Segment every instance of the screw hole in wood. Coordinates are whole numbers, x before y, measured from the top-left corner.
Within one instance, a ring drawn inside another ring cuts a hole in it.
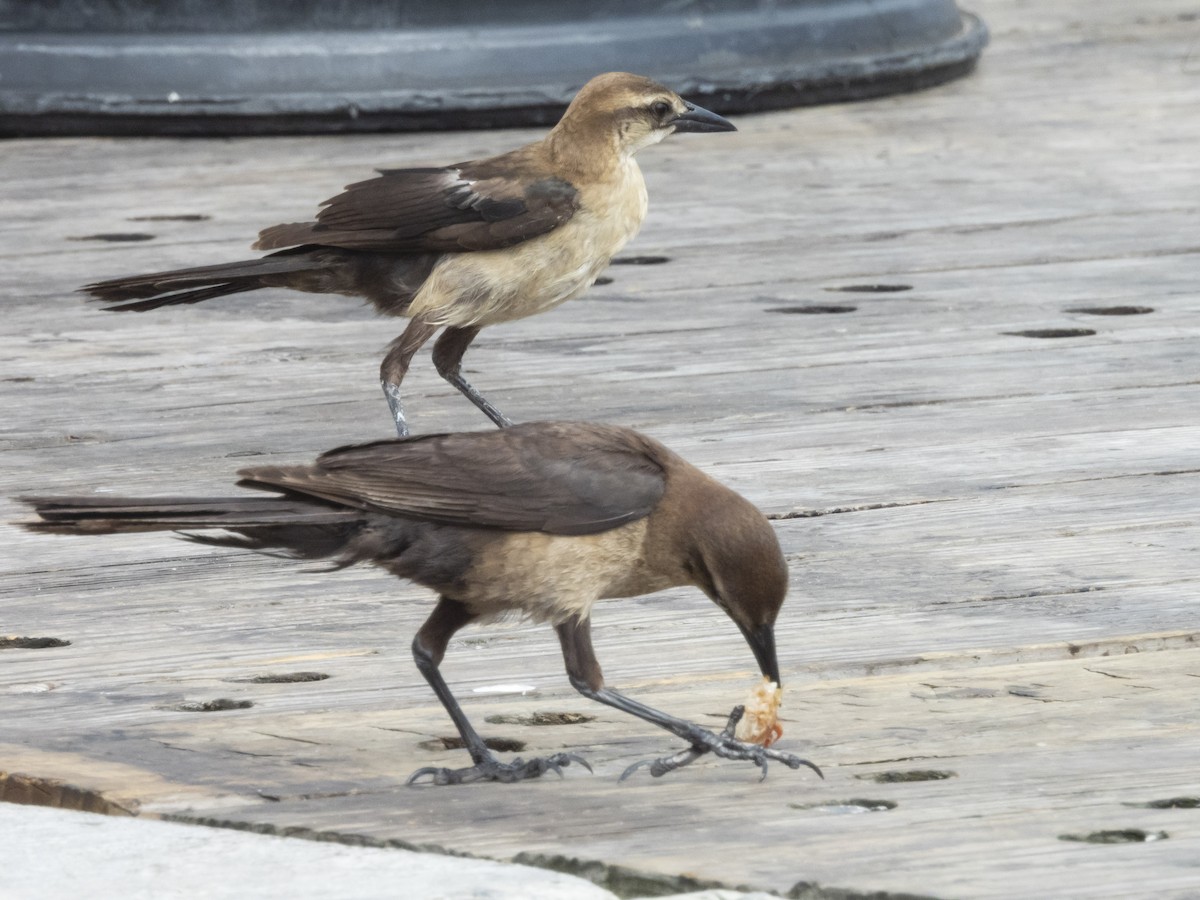
[[[610,265],[656,265],[666,263],[670,261],[669,257],[652,255],[642,255],[638,256],[628,256],[615,258],[611,260]]]
[[[218,698],[213,700],[200,702],[184,702],[168,708],[174,711],[185,712],[201,712],[206,713],[250,708],[254,705],[252,701],[246,700],[237,700],[226,698]]]
[[[153,240],[157,236],[146,233],[138,233],[101,233],[90,235],[69,237],[68,239],[74,241],[131,242],[137,242]]]
[[[847,305],[819,304],[809,304],[805,305],[798,305],[767,308],[764,312],[784,314],[839,314],[855,312],[858,307]]]
[[[567,725],[581,724],[595,720],[595,716],[570,712],[535,712],[529,715],[518,715],[500,714],[488,716],[485,721],[491,724],[512,724],[537,727],[542,726]]]
[[[1065,312],[1072,313],[1103,316],[1123,316],[1148,314],[1154,312],[1154,308],[1142,306],[1122,305],[1102,307],[1083,307],[1067,308]]]
[[[900,783],[941,780],[957,777],[957,773],[944,770],[915,770],[893,771],[856,775],[855,777],[861,780],[868,780],[877,783]]]
[[[1018,331],[1002,332],[1006,335],[1040,339],[1056,339],[1091,336],[1096,334],[1095,330],[1084,328],[1046,328],[1044,329],[1031,329]]]
[[[0,649],[45,649],[69,646],[71,641],[50,637],[1,637],[0,642]]]
[[[805,804],[789,803],[790,808],[837,814],[855,814],[867,812],[877,812],[895,810],[899,804],[889,800],[878,800],[856,798],[852,799]]]
[[[1190,796],[1184,796],[1150,801],[1142,803],[1126,803],[1127,806],[1152,809],[1200,809],[1200,797]]]
[[[230,683],[272,684],[289,683],[298,683],[322,681],[331,677],[327,674],[316,672],[296,672],[275,674],[271,673],[248,676],[228,678],[223,680]]]
[[[896,293],[912,290],[912,286],[903,284],[881,284],[861,284],[827,287],[823,289],[832,292],[873,293]]]
[[[1149,842],[1166,839],[1170,836],[1164,831],[1147,832],[1141,829],[1131,828],[1129,829],[1118,829],[1104,830],[1081,834],[1067,834],[1059,835],[1059,840],[1100,844],[1112,844]]]

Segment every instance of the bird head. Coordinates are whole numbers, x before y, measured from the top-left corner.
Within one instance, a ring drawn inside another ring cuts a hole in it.
[[[723,488],[720,504],[709,503],[704,527],[698,530],[692,568],[697,584],[736,624],[752,650],[763,675],[781,685],[774,631],[774,625],[788,589],[788,570],[775,532],[761,512],[738,494]]]
[[[648,78],[628,73],[617,72],[604,74],[591,79],[576,95],[555,130],[594,141],[604,138],[622,156],[627,157],[675,132],[705,133],[737,130],[735,126],[723,117],[687,101],[668,88]]]

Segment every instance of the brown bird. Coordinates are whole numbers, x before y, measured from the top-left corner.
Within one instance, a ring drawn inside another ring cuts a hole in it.
[[[245,468],[239,485],[279,492],[272,497],[127,499],[102,496],[24,498],[42,519],[24,526],[32,530],[74,534],[218,528],[235,534],[184,536],[203,543],[262,551],[279,550],[301,559],[333,558],[336,569],[366,561],[437,591],[438,602],[411,645],[416,664],[449,714],[474,762],[464,769],[426,768],[413,774],[443,784],[481,780],[518,781],[582,760],[570,753],[504,763],[495,758],[465,716],[438,670],[451,638],[464,625],[514,613],[552,624],[558,633],[570,682],[583,695],[664,728],[688,743],[688,748],[650,764],[656,777],[707,753],[757,763],[765,776],[768,760],[818,769],[795,755],[735,740],[732,730],[742,710],[736,707],[724,732],[716,733],[643,704],[606,685],[590,639],[590,608],[599,599],[637,596],[675,586],[694,585],[721,607],[741,631],[766,678],[780,682],[773,625],[786,595],[788,575],[776,536],[763,513],[653,439],[622,427],[582,423],[529,423],[498,431],[433,435],[348,446],[322,454],[313,465]]]
[[[381,383],[400,436],[409,434],[399,388],[415,352],[443,325],[432,354],[436,370],[501,428],[512,423],[462,376],[460,361],[481,328],[543,312],[584,292],[638,230],[647,212],[647,193],[634,153],[676,132],[715,132],[736,130],[726,119],[688,102],[655,81],[626,73],[608,73],[588,81],[547,137],[504,155],[437,168],[389,169],[325,202],[314,222],[275,225],[262,231],[253,249],[277,251],[258,259],[121,278],[89,284],[82,289],[117,311],[142,311],[269,287],[364,297],[383,315],[408,317],[412,322],[390,346],[380,369]]]

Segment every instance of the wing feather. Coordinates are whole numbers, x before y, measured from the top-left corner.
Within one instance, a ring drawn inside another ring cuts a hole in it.
[[[349,446],[324,453],[313,466],[252,468],[242,471],[243,485],[295,491],[356,508],[444,524],[570,535],[602,532],[650,514],[665,489],[664,466],[658,454],[660,446],[625,428],[578,423],[533,423],[496,431],[435,435]]]
[[[347,186],[342,193],[324,202],[315,222],[272,226],[261,231],[255,249],[277,249],[305,244],[394,253],[462,251],[500,249],[548,232],[569,220],[580,206],[576,187],[532,165],[528,148],[494,159],[441,168],[384,169],[376,177]]]

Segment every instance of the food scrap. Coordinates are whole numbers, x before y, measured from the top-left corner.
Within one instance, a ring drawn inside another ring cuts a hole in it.
[[[742,742],[759,744],[767,748],[783,734],[782,726],[778,722],[778,708],[781,702],[782,690],[775,682],[764,677],[762,681],[752,689],[744,705],[745,709],[743,717],[736,726],[735,738]]]

